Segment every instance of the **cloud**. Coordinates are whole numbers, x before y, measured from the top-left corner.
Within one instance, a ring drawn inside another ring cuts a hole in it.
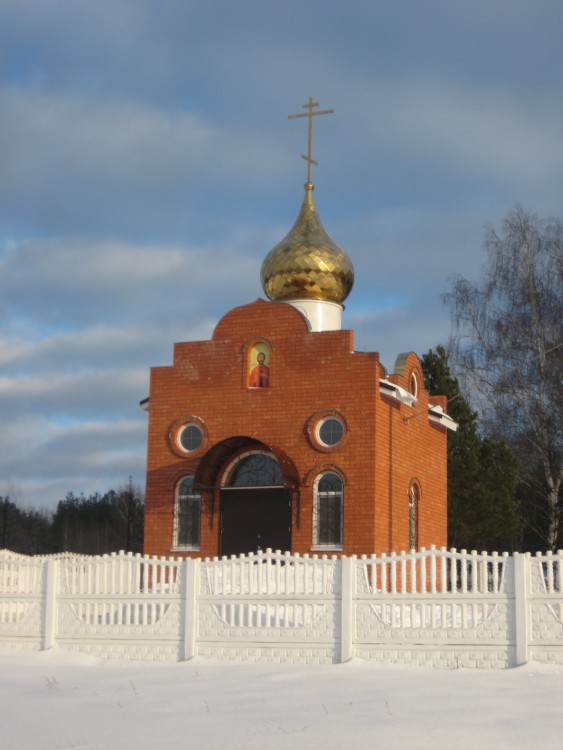
[[[28,338],[0,337],[0,366],[4,374],[40,372],[44,375],[71,373],[75,374],[90,370],[102,370],[111,368],[117,371],[130,366],[147,368],[147,349],[155,360],[150,364],[166,363],[171,356],[172,342],[183,339],[198,340],[209,338],[216,321],[203,317],[197,320],[191,320],[185,325],[169,322],[158,325],[112,327],[110,323],[68,332],[46,333],[36,340],[33,335]]]
[[[400,353],[414,351],[419,357],[440,343],[447,344],[449,333],[449,322],[440,302],[436,300],[434,304],[425,304],[423,308],[415,304],[388,310],[351,312],[343,323],[344,327],[354,330],[356,351],[378,351],[380,360],[388,372],[393,372],[395,360]]]
[[[0,377],[0,402],[6,419],[24,412],[49,416],[54,419],[86,419],[94,417],[114,418],[124,413],[129,413],[134,409],[148,388],[148,373],[146,368],[141,369],[105,370],[100,368],[83,373],[51,375],[46,376],[39,372],[28,376]]]
[[[177,185],[197,173],[201,174],[213,151],[214,131],[201,116],[182,112],[166,112],[147,105],[81,95],[67,95],[3,88],[0,92],[0,107],[3,113],[2,134],[7,147],[0,179],[0,196],[12,221],[28,222],[37,227],[56,227],[70,231],[77,228],[88,231],[101,220],[118,223],[119,215],[130,221],[135,211],[146,207],[146,193],[160,192],[164,202]]]
[[[0,214],[10,231],[19,233],[27,224],[41,231],[89,234],[104,225],[106,232],[155,231],[165,238],[186,232],[187,227],[205,221],[205,236],[216,238],[224,223],[216,208],[216,201],[227,202],[220,213],[230,217],[255,192],[258,185],[273,191],[272,170],[287,171],[287,162],[273,136],[234,126],[228,127],[201,114],[178,107],[166,108],[151,103],[78,94],[64,94],[6,87],[0,89],[0,110],[3,114],[2,137],[6,147],[0,179]]]
[[[138,325],[160,321],[185,319],[201,306],[201,295],[231,299],[254,289],[258,292],[257,282],[252,283],[256,263],[235,247],[210,246],[205,248],[146,246],[117,240],[69,238],[10,243],[0,263],[0,293],[5,316],[8,310],[17,317],[38,320],[44,325],[74,327],[109,321],[134,322]]]
[[[103,492],[126,483],[130,475],[136,482],[144,486],[144,456],[146,441],[146,414],[144,419],[85,423],[62,426],[37,418],[28,421],[20,420],[11,426],[11,435],[0,435],[0,447],[2,454],[0,461],[0,471],[7,487],[11,486],[11,491],[28,505],[52,509],[55,503],[69,492],[89,494],[98,491]],[[16,440],[17,450],[10,449],[10,441]]]

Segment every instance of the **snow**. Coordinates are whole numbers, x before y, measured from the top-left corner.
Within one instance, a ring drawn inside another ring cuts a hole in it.
[[[492,748],[496,750],[560,746],[563,729],[563,666],[532,664],[509,670],[454,670],[391,668],[354,660],[345,664],[324,667],[218,663],[197,659],[177,664],[106,662],[55,648],[41,653],[0,649],[0,733],[2,750],[169,750],[186,747],[243,749],[340,750],[346,748],[375,750]]]

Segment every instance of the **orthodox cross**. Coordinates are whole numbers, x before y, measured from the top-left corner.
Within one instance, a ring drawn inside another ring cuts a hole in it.
[[[333,113],[334,109],[318,110],[314,111],[314,108],[319,106],[319,103],[313,101],[313,97],[309,97],[309,100],[307,104],[303,105],[303,108],[308,110],[308,112],[288,115],[288,119],[293,119],[307,117],[308,119],[308,150],[307,155],[301,155],[308,165],[307,182],[311,184],[311,164],[319,165],[312,157],[312,129],[313,117],[317,115],[324,115]]]

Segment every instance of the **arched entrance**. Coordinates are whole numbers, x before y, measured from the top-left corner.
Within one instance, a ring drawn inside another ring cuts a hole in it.
[[[284,486],[284,477],[276,457],[271,453],[261,450],[251,449],[238,455],[228,466],[223,476],[220,494],[220,555],[229,555],[253,552],[270,548],[285,551],[291,549],[291,490]]]

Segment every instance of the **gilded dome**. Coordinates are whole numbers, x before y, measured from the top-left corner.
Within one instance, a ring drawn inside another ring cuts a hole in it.
[[[346,252],[331,239],[320,222],[312,195],[313,185],[309,181],[305,186],[305,195],[299,215],[293,227],[283,240],[270,251],[263,262],[261,270],[261,282],[265,293],[268,298],[275,301],[298,299],[311,299],[342,303],[347,297],[352,289],[354,278],[353,266]]]

